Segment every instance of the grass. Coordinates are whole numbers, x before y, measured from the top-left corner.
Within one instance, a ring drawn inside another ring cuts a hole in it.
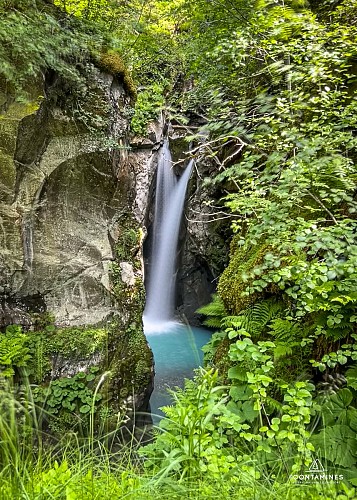
[[[161,480],[145,474],[122,453],[120,457],[109,456],[104,450],[96,457],[83,453],[79,449],[75,452],[65,453],[60,462],[48,460],[34,464],[33,468],[21,467],[21,474],[11,474],[3,470],[0,475],[0,498],[6,500],[12,499],[41,500],[54,499],[77,500],[113,500],[117,499],[144,500],[180,500],[188,498],[193,500],[260,499],[264,500],[301,499],[339,499],[356,498],[346,490],[345,494],[336,487],[313,486],[305,487],[282,484],[272,479],[266,482],[249,477],[242,470],[242,475],[231,480],[213,481],[205,477],[178,482],[169,476]]]
[[[180,500],[184,499],[201,500],[252,499],[256,500],[335,499],[341,500],[356,498],[354,491],[343,484],[316,484],[304,487],[289,482],[288,477],[284,477],[279,467],[275,470],[263,463],[255,463],[248,455],[246,461],[241,461],[227,474],[218,475],[196,469],[194,474],[178,476],[172,462],[165,465],[165,461],[158,460],[158,465],[153,468],[148,467],[145,452],[137,453],[140,444],[134,436],[123,445],[114,434],[101,436],[101,440],[96,438],[92,426],[88,437],[80,439],[76,434],[68,434],[58,443],[50,442],[47,436],[42,434],[37,423],[37,412],[31,396],[31,387],[26,385],[17,390],[10,384],[3,383],[0,394],[0,500],[123,500]],[[232,449],[232,455],[237,456],[238,452]],[[190,439],[195,440],[195,432]],[[179,434],[175,438],[180,439]]]

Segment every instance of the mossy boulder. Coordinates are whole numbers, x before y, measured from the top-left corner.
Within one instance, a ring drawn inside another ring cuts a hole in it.
[[[264,259],[269,247],[262,242],[253,247],[247,245],[239,246],[238,242],[240,238],[237,234],[232,241],[230,251],[230,258],[229,263],[219,279],[218,289],[218,293],[222,300],[227,311],[232,314],[238,314],[256,301],[259,295],[251,287],[252,283],[255,278],[253,271]]]
[[[25,340],[22,345],[24,357],[15,367],[22,367],[33,386],[33,397],[38,409],[42,415],[42,427],[58,437],[65,432],[78,432],[83,435],[89,433],[90,415],[94,410],[95,418],[95,432],[99,435],[104,427],[108,431],[113,431],[133,416],[133,412],[144,409],[151,392],[152,368],[153,361],[139,322],[124,329],[119,326],[119,320],[115,319],[110,325],[99,327],[78,327],[58,328],[51,324],[47,325],[42,329],[23,333]],[[20,337],[16,331],[14,338]]]

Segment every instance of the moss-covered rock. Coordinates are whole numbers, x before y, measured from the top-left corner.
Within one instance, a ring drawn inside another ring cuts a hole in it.
[[[262,262],[269,247],[263,243],[258,244],[253,247],[247,245],[243,246],[238,245],[239,236],[235,236],[231,244],[229,264],[222,274],[219,281],[218,288],[218,292],[224,303],[226,310],[233,314],[238,314],[257,299],[258,293],[251,291],[251,284],[254,279],[253,269]]]
[[[118,80],[123,82],[124,88],[128,95],[134,100],[136,99],[137,93],[135,85],[129,71],[120,55],[117,53],[112,51],[110,52],[103,52],[97,62],[97,64],[102,70],[115,76]]]
[[[145,407],[152,388],[153,366],[152,355],[143,333],[141,318],[145,299],[141,250],[145,206],[137,203],[138,176],[143,166],[133,158],[128,162],[128,138],[129,125],[126,111],[134,91],[129,89],[129,74],[118,67],[118,58],[104,57],[98,69],[89,60],[83,67],[82,87],[74,89],[56,75],[50,75],[45,89],[38,89],[36,95],[47,95],[41,102],[34,98],[34,104],[19,105],[4,94],[2,117],[0,123],[0,328],[12,323],[21,323],[25,330],[31,357],[26,364],[32,382],[38,385],[37,401],[45,406],[46,426],[59,432],[84,425],[89,414],[90,400],[99,381],[98,393],[101,397],[95,401],[100,427],[106,414],[106,427],[111,428],[124,417],[125,408],[129,405],[137,411]],[[56,323],[40,321],[38,315],[47,311],[54,314]],[[68,396],[68,390],[73,391],[73,401]]]
[[[150,395],[152,376],[152,357],[142,330],[140,318],[137,324],[132,322],[127,328],[120,326],[120,321],[117,317],[108,327],[80,327],[56,328],[53,324],[47,325],[43,330],[25,332],[26,341],[24,345],[26,357],[25,364],[26,373],[35,387],[33,394],[34,400],[44,418],[42,422],[43,427],[56,435],[70,431],[86,434],[89,432],[90,416],[94,411],[95,433],[100,433],[104,427],[108,431],[112,431],[133,415],[133,411],[142,410]]]

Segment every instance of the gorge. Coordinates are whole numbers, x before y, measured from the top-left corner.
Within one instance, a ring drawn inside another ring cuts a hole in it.
[[[1,0],[0,13],[0,499],[57,500],[158,500],[211,500],[242,499],[344,500],[357,498],[357,242],[357,82],[357,0],[127,0]],[[146,420],[151,408],[154,422]]]
[[[96,102],[107,110],[101,134],[89,134],[87,128],[68,117],[67,98],[57,96],[59,83],[56,79],[47,85],[47,98],[32,107],[9,103],[4,120],[0,125],[3,158],[6,162],[7,176],[1,179],[1,222],[0,323],[3,328],[14,324],[36,340],[31,350],[35,359],[36,382],[46,387],[51,380],[60,380],[64,377],[76,377],[79,372],[93,368],[109,371],[107,404],[115,411],[134,404],[136,412],[146,411],[153,382],[153,365],[152,356],[143,333],[141,318],[145,302],[144,290],[143,245],[151,202],[150,193],[157,193],[154,226],[148,229],[154,236],[154,254],[157,258],[153,263],[145,313],[151,322],[168,321],[173,316],[177,291],[174,278],[183,205],[192,162],[188,165],[179,181],[173,171],[167,139],[162,138],[167,126],[163,121],[153,123],[148,138],[130,138],[125,112],[130,100],[121,80],[92,66],[85,76],[89,94],[96,97]],[[196,309],[207,300],[207,292],[200,298],[200,279],[191,291],[197,290]],[[81,105],[91,113],[97,112],[92,101],[82,97]],[[88,345],[87,340],[94,332],[97,340]],[[67,409],[61,408],[62,420],[66,419]],[[187,240],[181,230],[181,246]],[[188,269],[195,271],[193,261]]]

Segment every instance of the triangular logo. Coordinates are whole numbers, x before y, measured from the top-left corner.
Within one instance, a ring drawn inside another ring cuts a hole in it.
[[[313,472],[311,473],[321,472],[325,472],[325,470],[320,460],[319,459],[315,459],[312,463],[309,470],[306,472]]]

